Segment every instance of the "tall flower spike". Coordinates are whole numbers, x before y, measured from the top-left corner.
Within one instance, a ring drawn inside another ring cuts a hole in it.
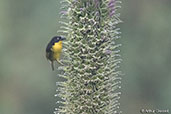
[[[55,114],[119,114],[119,100],[121,92],[119,92],[120,85],[121,81],[121,73],[118,68],[121,61],[120,56],[118,48],[121,44],[117,44],[116,39],[118,39],[120,34],[119,30],[116,26],[120,21],[119,16],[116,12],[118,5],[119,1],[113,0],[63,0],[64,5],[62,7],[61,16],[62,14],[61,28],[60,33],[68,39],[64,42],[63,59],[61,60],[64,65],[58,68],[62,73],[57,75],[62,78],[64,81],[56,83],[57,87],[57,93],[55,96],[60,98],[61,100],[57,101],[57,108],[55,108]]]

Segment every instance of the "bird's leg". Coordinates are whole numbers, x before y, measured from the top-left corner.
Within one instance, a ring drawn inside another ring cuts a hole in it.
[[[61,65],[65,65],[58,59],[56,61]]]

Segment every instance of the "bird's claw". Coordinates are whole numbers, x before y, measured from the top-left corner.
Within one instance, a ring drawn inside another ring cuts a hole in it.
[[[61,61],[57,60],[57,61],[60,65],[64,66],[64,65]]]

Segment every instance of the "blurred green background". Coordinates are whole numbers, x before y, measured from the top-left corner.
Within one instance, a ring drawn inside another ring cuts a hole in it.
[[[0,0],[0,114],[52,114],[54,110],[56,99],[54,96],[56,87],[55,88],[55,83],[58,79],[56,71],[52,72],[49,64],[45,57],[45,48],[52,36],[57,35],[56,31],[60,28],[58,22],[59,20],[60,0]],[[123,45],[121,48],[121,53],[123,60],[121,67],[122,70],[125,74],[122,81],[121,109],[124,114],[139,114],[141,108],[154,109],[171,109],[171,63],[171,0],[125,0],[122,5],[121,14],[121,19],[125,22],[120,25],[122,33],[120,41]]]

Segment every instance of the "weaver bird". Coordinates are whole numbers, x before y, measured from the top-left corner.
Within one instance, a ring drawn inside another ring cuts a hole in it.
[[[54,61],[56,61],[61,64],[63,64],[58,60],[60,60],[60,56],[62,51],[62,41],[66,39],[65,38],[60,36],[54,36],[48,44],[46,48],[46,57],[50,62],[53,72],[54,70]]]

